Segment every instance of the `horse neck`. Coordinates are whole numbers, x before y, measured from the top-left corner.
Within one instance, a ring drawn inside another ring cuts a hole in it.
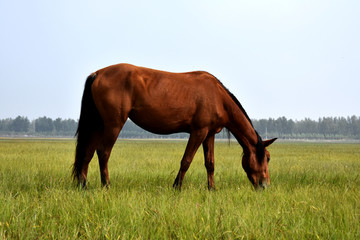
[[[258,142],[258,136],[250,121],[248,119],[242,110],[232,101],[231,101],[227,104],[227,108],[229,116],[229,121],[226,127],[234,136],[242,147],[245,153],[246,152],[255,151],[257,142]]]

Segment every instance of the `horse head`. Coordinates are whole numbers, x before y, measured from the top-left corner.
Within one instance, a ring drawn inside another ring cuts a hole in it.
[[[267,147],[274,142],[277,138],[272,139],[270,140],[262,141],[260,137],[258,137],[258,143],[253,151],[249,150],[250,151],[245,151],[242,160],[242,164],[243,168],[247,174],[248,178],[253,185],[256,190],[260,188],[264,189],[270,185],[270,180],[269,175],[268,166],[270,159],[270,154],[265,147]]]

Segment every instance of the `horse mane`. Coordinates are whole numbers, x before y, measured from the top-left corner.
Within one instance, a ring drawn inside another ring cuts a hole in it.
[[[240,109],[250,123],[253,128],[254,128],[253,124],[247,113],[239,101],[230,90],[226,87],[224,85],[220,80],[216,78],[217,80],[225,90],[231,98]]]
[[[265,148],[261,137],[256,130],[254,131],[256,132],[258,139],[258,141],[256,145],[256,153],[257,159],[260,164],[264,161],[265,153]]]
[[[260,164],[263,162],[265,153],[265,148],[263,144],[263,141],[261,137],[255,129],[252,122],[247,113],[239,101],[234,95],[235,94],[231,93],[229,89],[225,87],[223,83],[218,79],[215,77],[231,98],[239,108],[245,116],[251,125],[254,129],[258,139],[258,141],[256,145],[256,153],[257,159]],[[229,143],[230,141],[230,131],[227,129],[226,128],[228,137]]]

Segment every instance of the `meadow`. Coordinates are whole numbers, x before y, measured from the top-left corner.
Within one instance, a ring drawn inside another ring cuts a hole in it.
[[[77,189],[71,178],[71,167],[74,158],[75,140],[38,140],[0,139],[0,239],[360,239],[360,144],[328,143],[275,142],[269,149],[271,154],[270,169],[271,187],[264,191],[254,191],[241,166],[242,149],[237,143],[217,142],[215,146],[215,175],[216,191],[208,192],[202,149],[199,150],[185,177],[181,193],[172,189],[172,184],[177,173],[186,142],[182,141],[138,140],[119,140],[115,145],[109,164],[111,187],[107,190],[101,188],[98,164],[96,157],[90,163],[88,179],[89,185],[87,190]]]

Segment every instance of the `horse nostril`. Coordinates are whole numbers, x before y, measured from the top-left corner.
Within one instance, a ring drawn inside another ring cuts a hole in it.
[[[262,189],[266,189],[269,185],[267,181],[265,180],[261,181],[261,183],[259,185]]]

